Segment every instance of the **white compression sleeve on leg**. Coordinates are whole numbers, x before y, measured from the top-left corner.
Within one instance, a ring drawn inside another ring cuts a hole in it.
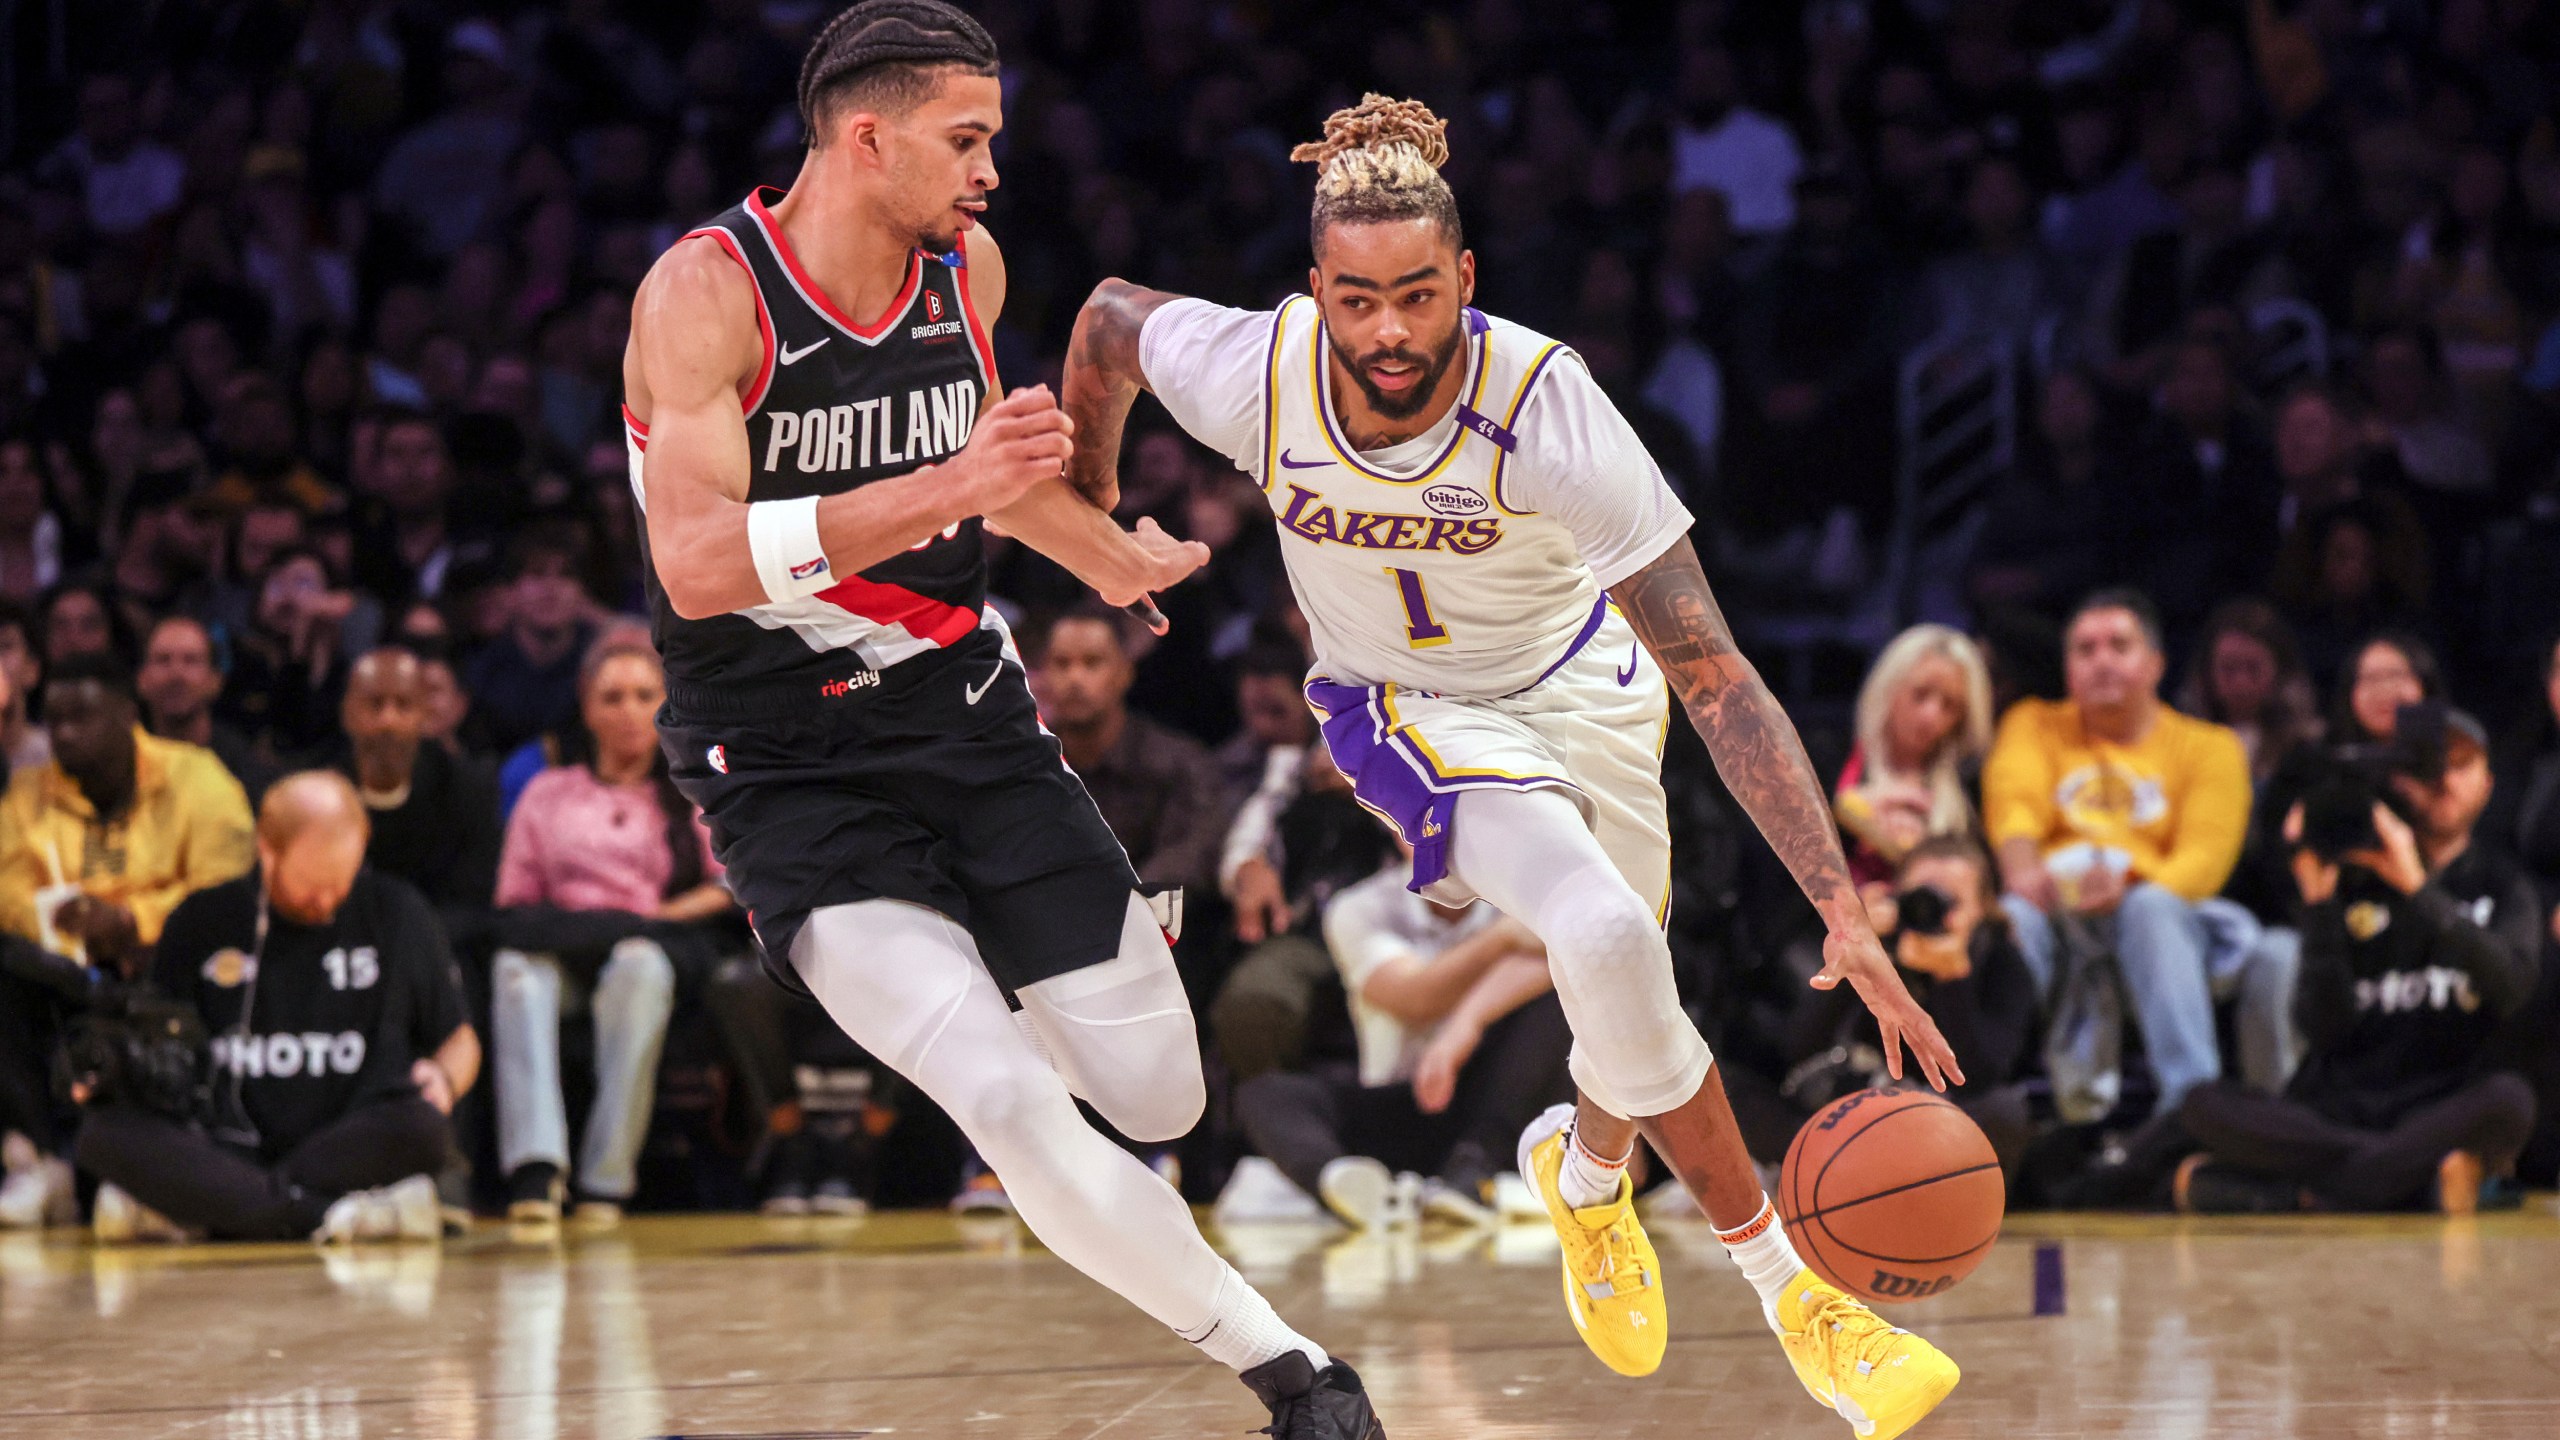
[[[876,900],[821,909],[809,917],[791,954],[797,970],[846,1034],[901,1073],[946,1110],[1005,1184],[1021,1218],[1054,1254],[1239,1370],[1302,1346],[1321,1364],[1323,1352],[1280,1324],[1276,1336],[1260,1320],[1269,1308],[1205,1242],[1182,1198],[1144,1165],[1084,1122],[1058,1073],[1034,1053],[965,931],[934,912],[898,901]],[[1254,1350],[1250,1356],[1210,1347],[1231,1342]]]
[[[767,600],[779,604],[829,588],[837,582],[824,551],[817,520],[818,496],[755,502],[747,506],[748,549]]]
[[[1452,841],[1452,868],[1481,897],[1524,924],[1546,944],[1557,992],[1573,1032],[1572,1075],[1584,1092],[1611,1112],[1628,1117],[1655,1116],[1678,1108],[1698,1092],[1712,1063],[1707,1046],[1678,1001],[1669,948],[1653,913],[1612,864],[1569,797],[1551,788],[1524,792],[1478,787],[1459,797]]]
[[[1194,1128],[1205,1108],[1206,1092],[1195,1020],[1173,956],[1143,896],[1131,894],[1116,958],[1023,987],[1018,997],[1039,1050],[1054,1063],[1070,1089],[1132,1140],[1146,1143],[1176,1139]]]

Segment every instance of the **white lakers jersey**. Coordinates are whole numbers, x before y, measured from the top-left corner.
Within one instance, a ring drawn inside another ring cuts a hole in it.
[[[1687,530],[1689,518],[1627,426],[1569,349],[1530,330],[1467,309],[1458,404],[1424,436],[1376,451],[1356,451],[1334,414],[1322,321],[1314,298],[1298,295],[1271,312],[1242,312],[1187,299],[1158,309],[1142,333],[1141,362],[1151,388],[1192,435],[1226,454],[1263,486],[1278,522],[1286,566],[1326,676],[1348,685],[1387,684],[1458,697],[1501,698],[1537,684],[1598,628],[1602,590],[1657,556]]]

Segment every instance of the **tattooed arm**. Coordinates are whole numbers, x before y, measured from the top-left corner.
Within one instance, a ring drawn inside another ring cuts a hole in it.
[[[1900,1077],[1904,1041],[1934,1086],[1964,1079],[1935,1024],[1911,998],[1866,918],[1833,823],[1830,805],[1792,724],[1751,663],[1739,651],[1689,541],[1685,537],[1611,591],[1703,738],[1722,778],[1819,911],[1827,927],[1824,970],[1811,983],[1826,990],[1846,979],[1877,1016],[1891,1073]]]
[[[1068,346],[1061,387],[1061,406],[1075,423],[1075,455],[1068,468],[1068,481],[1088,502],[1107,512],[1117,507],[1119,492],[1117,468],[1125,421],[1139,391],[1147,387],[1140,366],[1139,339],[1147,317],[1180,295],[1148,289],[1115,278],[1103,280],[1080,310]]]

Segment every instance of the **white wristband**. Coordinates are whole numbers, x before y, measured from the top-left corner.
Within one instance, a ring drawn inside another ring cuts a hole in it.
[[[750,554],[766,597],[777,604],[825,590],[836,583],[819,535],[817,515],[819,496],[751,503],[746,511]]]

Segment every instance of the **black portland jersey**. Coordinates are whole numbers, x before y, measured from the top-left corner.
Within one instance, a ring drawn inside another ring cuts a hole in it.
[[[911,252],[904,286],[882,316],[866,327],[843,315],[805,272],[759,191],[686,237],[713,238],[748,272],[756,291],[764,363],[741,397],[751,453],[750,502],[842,493],[949,456],[964,444],[994,377],[992,353],[967,294],[964,249],[940,256]],[[852,665],[878,669],[965,642],[983,627],[987,579],[979,521],[975,517],[815,594],[694,621],[675,614],[651,563],[646,572],[654,635],[674,689],[806,680],[815,685],[844,682]],[[648,431],[626,407],[632,486],[645,509],[642,464]]]

